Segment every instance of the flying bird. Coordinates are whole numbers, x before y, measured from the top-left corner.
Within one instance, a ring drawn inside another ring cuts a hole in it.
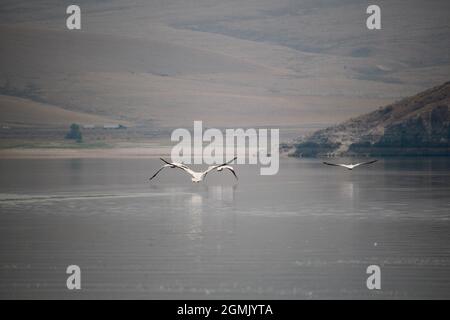
[[[372,164],[373,163],[378,161],[376,160],[371,160],[373,161],[364,162],[353,164],[336,164],[325,162],[322,163],[327,165],[334,166],[338,166],[343,167],[349,170],[351,170],[359,166],[364,165]]]
[[[233,167],[229,165],[229,164],[238,158],[236,157],[231,160],[222,164],[208,167],[208,169],[204,171],[199,172],[191,169],[185,165],[181,163],[169,162],[162,158],[159,158],[166,164],[161,167],[149,180],[151,180],[161,171],[165,168],[178,168],[188,173],[191,177],[192,182],[196,182],[197,183],[203,181],[208,173],[214,170],[221,171],[225,169],[229,170],[237,180],[238,178]]]

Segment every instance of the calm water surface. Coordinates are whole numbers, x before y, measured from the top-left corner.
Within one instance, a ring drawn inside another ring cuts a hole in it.
[[[176,170],[163,171],[151,184],[147,178],[162,164],[156,159],[0,160],[0,298],[133,298],[166,299],[215,298],[254,299],[383,298],[450,298],[450,159],[436,158],[383,159],[373,165],[352,171],[322,165],[320,160],[281,159],[279,175],[261,177],[257,166],[237,165],[238,183],[230,173],[212,173],[204,184],[192,184],[187,176]],[[71,264],[80,265],[82,272],[82,289],[76,292],[67,290],[65,268]],[[366,267],[372,264],[380,265],[382,273],[382,290],[370,291],[366,287]]]

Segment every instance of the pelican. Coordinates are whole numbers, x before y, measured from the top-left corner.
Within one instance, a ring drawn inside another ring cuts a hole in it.
[[[336,164],[325,162],[322,163],[327,165],[334,166],[338,166],[343,167],[349,170],[352,170],[357,167],[362,165],[366,165],[371,164],[377,161],[378,160],[371,160],[373,161],[364,162],[353,164]]]
[[[208,169],[200,172],[194,171],[185,165],[181,163],[169,162],[162,158],[159,158],[166,164],[161,167],[149,180],[151,180],[161,171],[165,168],[178,168],[183,170],[192,176],[191,181],[197,183],[203,181],[208,173],[214,170],[221,171],[224,169],[228,169],[234,175],[237,180],[238,178],[233,167],[229,165],[229,164],[238,158],[236,157],[231,160],[222,164],[208,167]]]

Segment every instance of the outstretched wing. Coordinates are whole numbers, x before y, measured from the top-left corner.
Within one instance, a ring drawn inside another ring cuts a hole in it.
[[[167,164],[171,165],[171,163],[162,158],[159,159]]]
[[[222,164],[214,166],[211,166],[202,174],[206,176],[206,174],[212,171],[221,167],[226,166],[231,163],[238,158],[236,157],[233,158],[233,159],[226,162]]]
[[[151,180],[158,175],[158,173],[164,169],[164,168],[169,167],[170,167],[170,164],[167,164],[163,166],[158,170],[156,172],[153,176],[149,178],[149,182]]]
[[[203,172],[203,176],[206,177],[207,174],[212,171],[216,169],[218,169],[222,167],[224,168],[228,166],[230,168],[226,168],[228,169],[233,173],[237,180],[237,177],[234,171],[234,170],[235,169],[230,166],[227,165],[233,162],[233,161],[237,159],[237,157],[234,157],[233,159],[226,162],[222,164],[214,166],[210,166],[207,170]],[[231,167],[232,170],[230,170]]]
[[[178,163],[173,163],[169,162],[162,158],[159,158],[166,164],[159,169],[149,180],[151,180],[161,171],[165,168],[167,167],[172,168],[177,168],[181,169],[186,172],[192,176],[194,175],[194,172],[186,166],[182,164]]]
[[[237,158],[238,157],[234,157],[233,159],[226,162],[218,166],[221,167],[219,166],[224,166],[229,164],[236,160]]]
[[[356,164],[356,166],[365,165],[371,164],[378,161],[379,160],[371,160],[373,161],[369,161]]]
[[[323,164],[329,165],[332,166],[342,166],[339,164],[335,164],[327,162],[323,162]]]
[[[159,159],[161,160],[167,164],[168,164],[173,167],[176,167],[182,169],[188,169],[190,168],[185,165],[181,163],[173,162],[169,162],[166,160],[162,158]]]
[[[233,167],[231,166],[225,165],[227,166],[223,166],[220,168],[224,169],[228,169],[234,176],[238,181],[238,178]]]

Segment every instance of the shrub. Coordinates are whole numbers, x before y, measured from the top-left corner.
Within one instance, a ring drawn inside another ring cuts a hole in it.
[[[82,142],[82,134],[80,130],[80,126],[77,124],[73,123],[70,127],[70,129],[68,133],[66,134],[65,139],[77,140],[75,141],[77,142]]]

